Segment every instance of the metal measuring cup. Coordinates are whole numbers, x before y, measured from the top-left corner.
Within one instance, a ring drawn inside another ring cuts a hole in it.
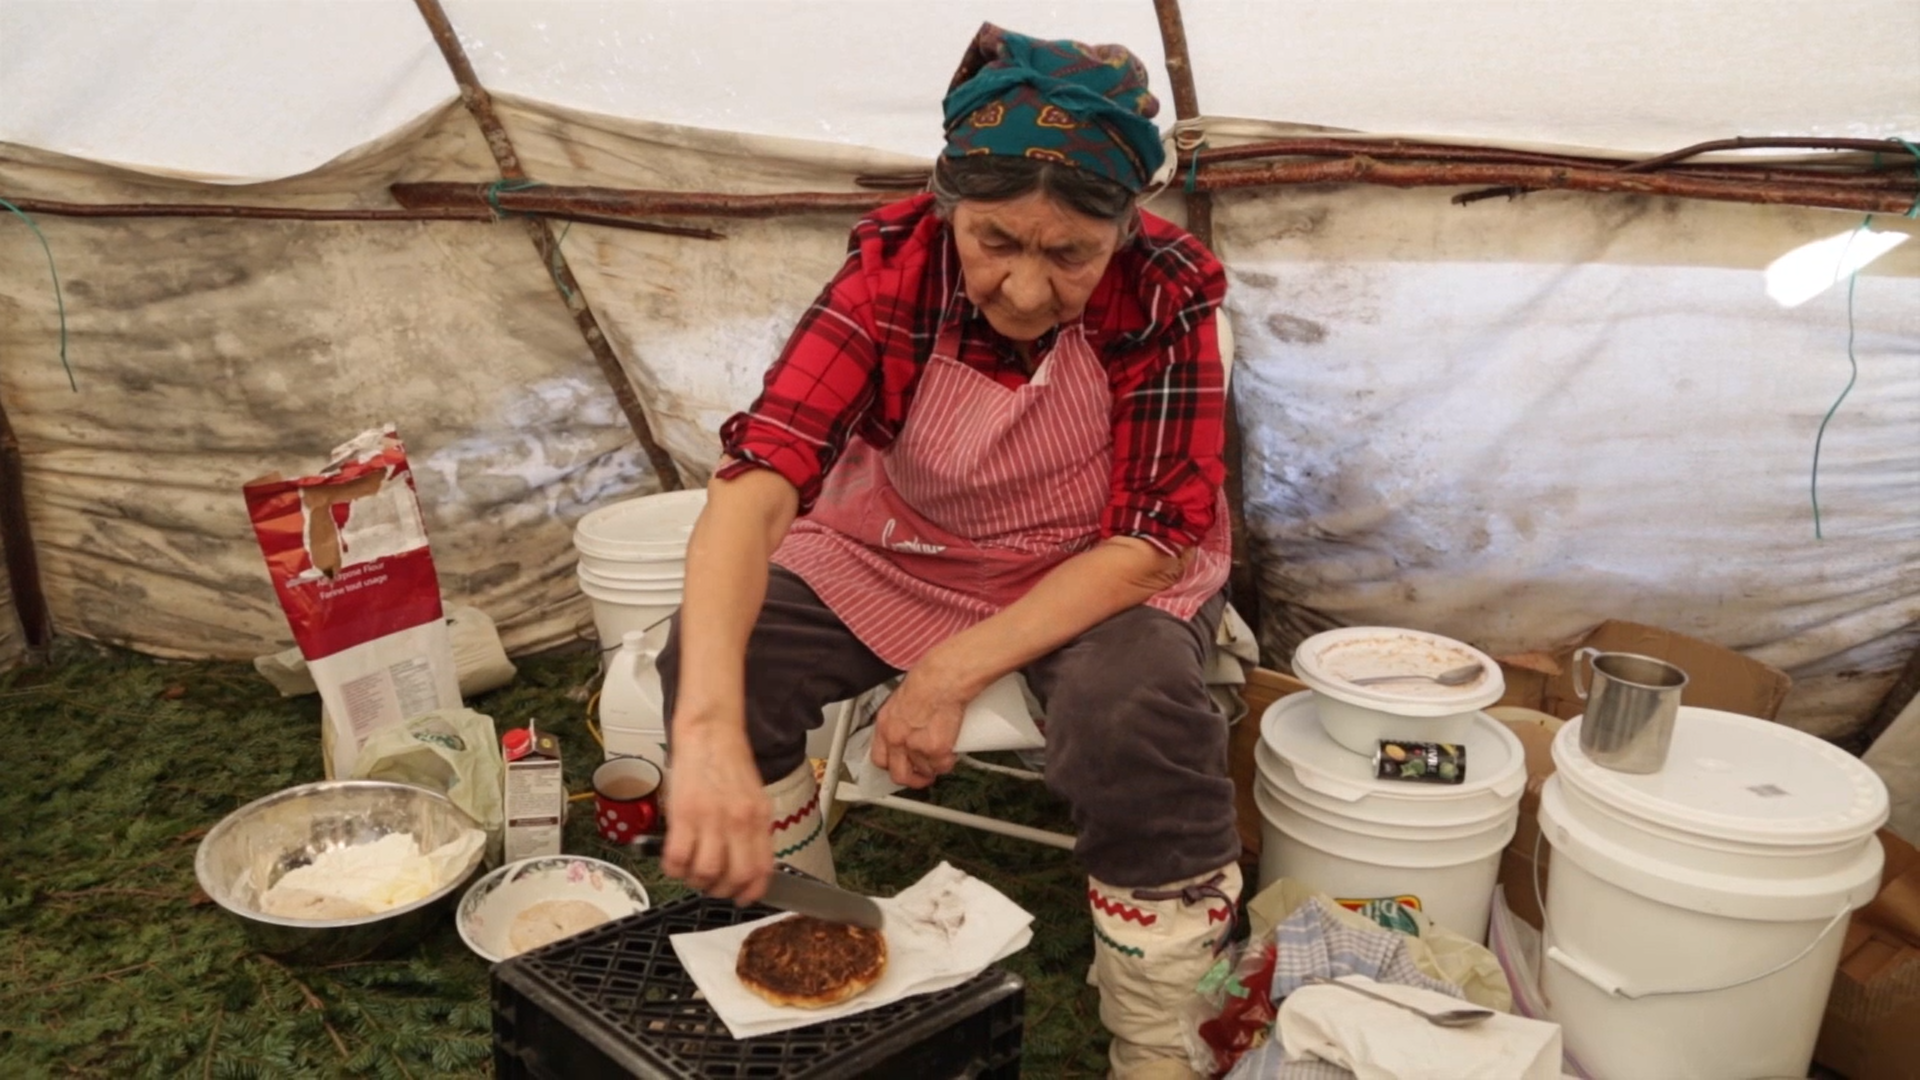
[[[1687,674],[1678,667],[1654,658],[1631,653],[1605,652],[1588,646],[1577,651],[1572,659],[1575,695],[1588,703],[1580,722],[1579,742],[1582,750],[1594,763],[1620,772],[1643,774],[1658,772],[1665,764]],[[1583,669],[1590,660],[1593,673],[1591,692],[1583,683]]]

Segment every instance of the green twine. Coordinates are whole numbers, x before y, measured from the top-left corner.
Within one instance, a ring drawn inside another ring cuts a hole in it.
[[[1916,182],[1920,182],[1920,148],[1913,143],[1903,138],[1895,136],[1896,140],[1915,157],[1915,171]],[[1920,219],[1920,191],[1917,191],[1914,201],[1904,216],[1910,219]]]
[[[492,208],[498,220],[517,215],[503,209],[498,201],[501,193],[521,191],[547,186],[541,182],[528,179],[512,180],[504,178],[487,185],[483,192],[484,198]],[[569,304],[573,299],[573,292],[565,284],[561,277],[561,247],[571,226],[571,220],[556,239],[549,265],[550,276]]]
[[[1821,447],[1828,424],[1855,385],[1858,372],[1858,364],[1855,349],[1856,330],[1854,297],[1858,274],[1857,269],[1849,277],[1847,296],[1847,355],[1850,365],[1850,378],[1821,422],[1816,437],[1810,481],[1810,494],[1816,539],[1824,540],[1817,494],[1817,479]],[[1840,256],[1843,262],[1854,238],[1870,226],[1872,215],[1868,214],[1857,229],[1851,234]]]
[[[497,218],[512,216],[510,212],[504,210],[499,203],[499,195],[504,192],[515,192],[545,186],[542,182],[524,179],[520,180],[511,180],[503,178],[488,185],[483,192],[484,198],[492,208]]]
[[[549,266],[550,275],[566,300],[570,303],[573,298],[573,293],[566,285],[561,276],[563,254],[561,249],[573,223],[569,220],[554,242],[553,256]]]
[[[1197,193],[1198,153],[1209,145],[1203,140],[1194,146],[1189,163],[1189,168],[1184,187],[1185,193],[1191,195]]]
[[[39,241],[47,260],[54,289],[59,320],[60,345],[59,350],[62,364],[68,376],[71,389],[77,393],[77,383],[68,359],[67,341],[68,337],[63,298],[49,244],[33,219],[9,201],[0,197],[0,205],[24,221]]]

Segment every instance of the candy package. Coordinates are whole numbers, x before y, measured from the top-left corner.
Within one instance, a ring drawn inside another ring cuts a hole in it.
[[[1446,784],[1458,784],[1464,782],[1466,774],[1466,748],[1463,744],[1441,743],[1382,739],[1374,759],[1374,771],[1377,779]]]

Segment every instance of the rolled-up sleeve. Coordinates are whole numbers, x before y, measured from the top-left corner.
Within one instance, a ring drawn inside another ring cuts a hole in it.
[[[1161,331],[1144,344],[1112,359],[1114,452],[1111,499],[1102,516],[1102,535],[1139,537],[1172,555],[1199,544],[1214,523],[1224,480],[1225,386],[1216,322],[1225,287],[1224,274],[1209,255],[1194,288],[1176,308],[1155,321]]]
[[[800,511],[810,509],[820,492],[822,480],[875,400],[878,385],[876,348],[871,324],[872,304],[858,249],[800,319],[779,358],[767,371],[761,394],[747,410],[731,417],[720,428],[725,460],[717,475],[728,479],[754,467],[772,469],[793,484],[800,495]]]

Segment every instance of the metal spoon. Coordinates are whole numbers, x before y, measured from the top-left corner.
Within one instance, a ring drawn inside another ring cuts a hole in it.
[[[1460,686],[1474,681],[1484,670],[1482,665],[1476,662],[1433,675],[1412,673],[1364,677],[1346,680],[1355,685],[1370,685],[1387,682],[1406,680],[1428,680],[1443,686]]]
[[[1355,984],[1343,982],[1317,975],[1308,975],[1307,980],[1312,984],[1337,986],[1385,1003],[1393,1005],[1422,1017],[1437,1026],[1449,1028],[1468,1027],[1482,1022],[1495,1015],[1492,1010],[1481,1008],[1467,1008],[1453,1009],[1440,1012],[1430,1012],[1388,996],[1365,989]]]

